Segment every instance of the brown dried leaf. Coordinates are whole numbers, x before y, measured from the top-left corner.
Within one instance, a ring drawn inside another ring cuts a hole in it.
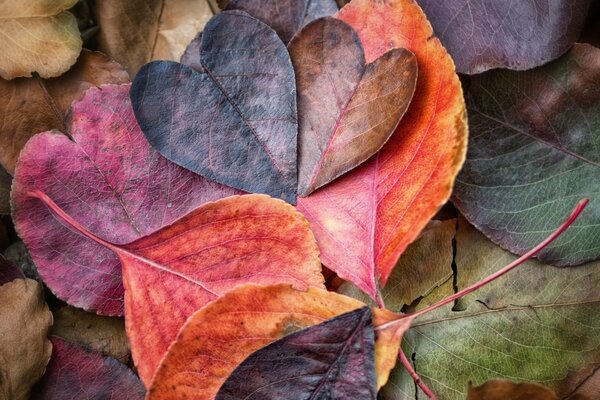
[[[136,73],[142,65],[152,60],[171,60],[178,61],[188,44],[203,27],[213,14],[210,4],[205,0],[117,0],[113,1],[96,1],[94,13],[101,28],[98,38],[100,50],[105,52],[124,65],[132,76]]]
[[[110,356],[128,365],[130,358],[130,353],[129,344],[125,332],[124,318],[101,316],[91,313],[69,306],[65,306],[54,312],[54,324],[51,330],[51,335],[59,336],[71,342],[75,342],[88,347],[106,356]]]
[[[48,330],[52,324],[52,315],[44,301],[42,285],[30,279],[18,279],[0,286],[0,399],[21,400],[28,399],[31,388],[35,382],[41,378],[50,359],[52,346],[47,337]]]
[[[2,126],[2,135],[0,135],[0,162],[10,174],[13,174],[17,159],[22,148],[29,138],[35,134],[46,130],[59,129],[65,132],[64,119],[67,110],[73,101],[78,99],[84,91],[91,87],[106,83],[129,83],[129,77],[123,67],[102,53],[84,50],[75,64],[68,72],[57,78],[44,80],[38,77],[30,78],[21,78],[9,81],[0,79],[0,126]]]
[[[555,400],[559,398],[550,390],[538,384],[526,382],[516,383],[506,380],[491,380],[478,387],[469,386],[467,400]]]

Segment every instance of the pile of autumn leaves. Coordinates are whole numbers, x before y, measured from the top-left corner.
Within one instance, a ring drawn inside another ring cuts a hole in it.
[[[495,242],[521,255],[555,228],[580,197],[594,198],[598,162],[586,147],[599,139],[556,133],[573,123],[563,111],[575,106],[585,126],[575,131],[593,132],[597,126],[597,85],[583,95],[579,89],[600,75],[600,54],[591,46],[577,45],[557,61],[530,72],[500,71],[466,79],[471,131],[475,132],[465,168],[453,186],[466,154],[467,132],[465,102],[453,61],[435,37],[421,7],[409,0],[381,2],[355,0],[338,12],[333,1],[291,2],[285,14],[251,2],[229,1],[226,10],[214,16],[187,48],[180,62],[156,61],[141,67],[132,84],[93,86],[71,105],[64,132],[50,131],[34,135],[23,148],[16,164],[11,195],[13,221],[45,284],[61,301],[106,316],[123,315],[137,376],[124,365],[59,338],[45,339],[51,318],[40,297],[41,288],[7,264],[1,277],[0,299],[20,298],[38,326],[31,340],[38,365],[53,359],[33,396],[52,400],[79,389],[84,397],[171,399],[307,398],[312,395],[374,400],[395,366],[402,339],[413,319],[398,313],[404,304],[433,303],[510,262],[511,256],[485,240],[464,220],[433,222],[423,230],[454,189],[454,203],[469,220]],[[593,262],[573,273],[538,271],[532,263],[513,279],[482,294],[479,313],[513,307],[506,290],[535,294],[535,288],[518,286],[538,276],[543,295],[526,299],[514,313],[525,313],[528,306],[575,305],[577,293],[556,290],[548,283],[587,279],[586,295],[577,311],[566,310],[582,327],[564,335],[587,349],[585,360],[555,354],[569,373],[596,364],[598,317],[593,311],[598,266]],[[540,256],[541,260],[563,267],[596,259],[595,210]],[[518,369],[539,353],[523,357],[512,370],[494,375],[494,359],[518,350],[494,347],[478,330],[493,323],[482,319],[475,326],[454,325],[489,352],[481,357],[487,376],[544,381],[548,376]],[[417,326],[403,344],[409,353],[423,345],[422,355],[445,358],[435,334]],[[445,29],[442,37],[460,72],[472,73],[499,66],[495,60],[471,64],[459,56],[477,48],[456,50]],[[382,395],[411,397],[415,390],[404,370],[396,369],[395,388],[387,386]],[[423,377],[447,399],[461,393],[433,378],[436,367],[422,365]],[[421,2],[437,29],[452,8]],[[326,290],[321,263],[345,281],[338,293]],[[536,60],[538,66],[564,53],[573,43],[562,43]],[[8,372],[8,381],[34,381],[39,378],[26,369]],[[422,326],[453,318],[451,311],[436,311]],[[8,388],[7,397],[26,396],[30,386]],[[465,393],[466,385],[456,377],[452,385]],[[461,268],[457,279],[450,268],[453,259]],[[558,346],[553,335],[540,347]],[[115,68],[114,83],[127,81]],[[82,365],[76,372],[67,369],[68,363]],[[500,129],[514,130],[498,139]],[[572,388],[586,381],[577,376]],[[498,336],[515,328],[503,326]]]

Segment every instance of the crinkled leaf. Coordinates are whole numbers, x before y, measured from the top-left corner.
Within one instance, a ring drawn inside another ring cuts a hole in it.
[[[129,343],[125,331],[124,318],[101,316],[91,313],[69,306],[64,306],[53,312],[54,321],[50,334],[87,347],[104,355],[112,357],[126,364],[130,362],[130,354]]]
[[[544,64],[560,56],[576,42],[585,20],[591,0],[514,1],[480,0],[417,0],[431,22],[434,31],[453,58],[458,72],[470,74],[480,73],[493,68],[506,68],[518,70],[527,70]]]
[[[61,207],[96,235],[117,244],[128,243],[168,225],[203,203],[236,193],[236,191],[209,181],[166,160],[150,147],[136,124],[129,99],[129,85],[111,86],[88,90],[82,100],[74,103],[70,115],[69,130],[70,138],[58,132],[45,132],[32,137],[22,152],[16,169],[12,195],[14,221],[17,232],[28,248],[41,276],[46,284],[58,297],[72,305],[107,315],[123,315],[123,287],[121,269],[118,259],[112,252],[77,234],[59,222],[39,200],[26,196],[30,190],[40,190],[46,193]]]
[[[149,400],[155,400],[179,398],[214,399],[219,389],[237,365],[254,352],[284,336],[336,316],[365,306],[360,301],[313,287],[305,291],[295,290],[288,285],[259,286],[253,285],[241,285],[193,314],[186,323],[161,363],[149,390]],[[401,336],[407,326],[378,332],[375,347],[375,365],[378,388],[385,383],[397,357]],[[373,309],[373,318],[376,326],[382,324],[398,316],[386,310]]]
[[[455,177],[463,161],[467,136],[462,91],[451,60],[437,39],[431,37],[432,31],[421,9],[411,0],[392,0],[381,2],[354,0],[339,12],[338,17],[350,25],[356,30],[364,48],[367,62],[372,62],[390,49],[405,47],[415,54],[419,67],[419,75],[413,100],[399,127],[381,150],[366,163],[305,198],[298,199],[298,208],[309,220],[320,247],[324,264],[343,278],[352,282],[374,298],[377,285],[383,286],[402,252],[415,238],[448,197]]]
[[[375,399],[377,391],[375,385],[374,346],[374,331],[369,307],[363,307],[286,336],[253,353],[240,364],[231,374],[220,389],[215,398],[219,400],[281,398],[307,399],[312,398],[354,399]]]
[[[295,33],[299,31],[302,27],[315,19],[332,15],[338,11],[337,5],[334,0],[231,0],[227,1],[221,1],[219,5],[226,10],[242,10],[265,23],[274,29],[282,40],[286,44],[291,40]]]
[[[118,64],[102,53],[83,50],[76,63],[69,71],[59,77],[50,79],[42,79],[38,76],[31,78],[20,78],[9,81],[0,79],[0,123],[2,130],[0,137],[0,163],[6,168],[9,173],[13,174],[19,154],[26,142],[34,135],[42,131],[54,129],[65,130],[65,115],[72,102],[79,99],[85,90],[91,87],[106,83],[113,83],[117,84],[129,82],[129,76],[122,66]]]
[[[366,161],[382,147],[392,134],[410,104],[415,88],[417,77],[417,65],[415,56],[409,51],[402,49],[392,49],[367,65],[360,40],[352,27],[340,20],[332,18],[321,18],[304,27],[290,43],[288,47],[296,75],[298,98],[299,131],[298,136],[298,194],[305,196]]]
[[[57,337],[52,337],[53,350],[47,373],[35,388],[31,400],[102,400],[106,399],[115,400],[140,400],[144,399],[145,390],[138,377],[127,367],[111,357],[104,357],[99,353],[69,342]]]
[[[98,35],[98,48],[110,55],[126,67],[130,74],[135,75],[142,65],[152,60],[178,60],[188,44],[214,14],[207,0],[112,0],[94,2],[94,15],[101,28]]]
[[[508,380],[491,380],[477,387],[473,387],[469,384],[467,400],[554,400],[558,400],[555,394],[549,389],[537,384],[527,382],[515,383]]]
[[[214,16],[203,31],[200,47],[200,63],[204,71],[195,70],[182,64],[171,62],[153,62],[143,67],[134,80],[131,95],[136,117],[141,128],[151,145],[167,158],[180,165],[217,182],[249,192],[265,193],[294,203],[297,183],[296,150],[297,128],[294,71],[285,46],[271,28],[242,11],[226,11]]]
[[[600,366],[600,262],[595,262],[571,269],[551,268],[532,259],[506,275],[458,301],[461,311],[453,311],[447,306],[417,318],[409,331],[405,333],[403,346],[407,354],[415,353],[414,362],[418,372],[425,382],[441,399],[462,400],[466,397],[468,382],[479,385],[490,379],[503,379],[538,382],[554,390],[560,398],[565,398],[584,382],[591,372]],[[462,218],[456,239],[457,286],[460,290],[482,279],[513,261],[516,257],[494,245]],[[412,378],[400,368],[396,368],[382,394],[382,399],[414,399],[415,387]],[[421,302],[428,305],[432,301],[426,296]]]
[[[287,283],[304,290],[311,286],[324,287],[318,249],[313,235],[304,217],[288,204],[280,200],[257,194],[230,197],[214,202],[205,203],[171,225],[126,245],[116,245],[98,238],[65,213],[49,198],[41,192],[30,193],[48,205],[59,219],[85,236],[94,240],[116,253],[122,264],[125,289],[125,310],[127,334],[131,344],[133,358],[142,381],[148,386],[161,360],[187,318],[196,310],[240,284],[247,283],[268,284]]]
[[[470,144],[466,163],[457,180],[453,200],[455,204],[468,219],[489,238],[514,253],[522,254],[542,240],[581,197],[590,198],[590,206],[565,234],[536,256],[544,262],[561,266],[574,265],[600,257],[600,151],[600,50],[588,45],[577,45],[563,57],[545,66],[525,72],[493,71],[472,77],[467,94],[470,128],[474,135]]]
[[[3,38],[0,42],[0,78],[5,79],[12,79],[18,77],[31,77],[33,72],[37,72],[42,78],[49,78],[59,76],[70,68],[75,62],[82,48],[82,42],[75,17],[66,10],[74,5],[78,0],[60,0],[50,1],[28,0],[15,1],[11,0],[0,0],[0,34]]]
[[[4,400],[27,400],[32,386],[43,376],[52,352],[52,345],[47,338],[48,330],[52,324],[52,315],[44,301],[43,288],[41,284],[29,279],[18,279],[0,285],[0,397]]]

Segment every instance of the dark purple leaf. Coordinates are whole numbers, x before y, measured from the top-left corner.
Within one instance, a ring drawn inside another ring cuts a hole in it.
[[[10,282],[16,279],[24,279],[26,278],[22,270],[16,266],[13,262],[7,260],[2,256],[0,254],[0,285]]]
[[[51,337],[53,348],[52,356],[44,376],[32,392],[31,400],[107,400],[143,400],[145,395],[145,390],[138,377],[125,365],[110,357],[105,357],[100,354],[57,337]]]
[[[568,50],[577,39],[586,17],[590,0],[547,0],[539,1],[479,0],[417,0],[427,15],[437,35],[455,61],[457,71],[461,73],[473,74],[496,68],[507,68],[517,70],[527,70],[546,63],[558,57]]]
[[[204,30],[200,45],[200,64],[205,72],[201,73],[185,65],[168,61],[153,62],[143,67],[134,80],[131,97],[136,117],[146,137],[153,147],[170,160],[203,176],[223,184],[249,192],[264,193],[295,203],[297,179],[296,168],[296,149],[297,131],[294,71],[286,48],[271,28],[242,11],[225,11],[213,17]]]
[[[227,2],[221,2],[221,4],[226,3],[225,10],[232,10],[236,9],[244,11],[272,27],[278,34],[284,43],[288,43],[297,31],[299,31],[303,26],[316,19],[322,17],[330,16],[337,12],[338,8],[334,0],[230,0]]]
[[[355,399],[367,400],[376,398],[374,355],[374,330],[371,319],[370,307],[364,307],[328,320],[322,323],[293,333],[253,353],[234,370],[217,394],[216,399],[220,400],[255,399]]]

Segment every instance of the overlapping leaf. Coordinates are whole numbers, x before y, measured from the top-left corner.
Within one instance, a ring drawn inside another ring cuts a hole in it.
[[[516,383],[506,380],[491,380],[477,387],[473,387],[469,386],[467,400],[504,400],[508,399],[515,400],[558,400],[555,394],[550,390],[540,385],[526,382]]]
[[[294,72],[286,48],[271,28],[242,11],[226,11],[216,15],[207,25],[201,37],[199,62],[203,69],[199,71],[175,62],[153,62],[143,67],[134,80],[131,96],[137,120],[148,141],[165,157],[184,167],[215,181],[250,192],[265,193],[294,203],[297,183],[296,162],[297,123]]]
[[[267,287],[244,285],[234,289],[227,294],[195,313],[187,322],[162,362],[149,391],[149,399],[155,400],[187,397],[199,399],[214,399],[219,389],[237,365],[254,352],[284,336],[347,312],[361,308],[364,304],[354,299],[314,288],[304,291],[293,290],[289,285],[278,285]],[[396,328],[378,332],[375,347],[375,363],[377,388],[384,384],[395,362],[401,336],[407,325]],[[374,325],[379,325],[393,319],[396,315],[385,310],[373,309]]]
[[[472,74],[480,73],[493,68],[507,68],[519,70],[530,69],[544,64],[558,57],[568,50],[577,40],[583,26],[591,0],[518,1],[473,0],[416,0],[427,15],[433,26],[434,31],[454,59],[458,72]]]
[[[576,45],[571,51],[559,59],[545,66],[526,72],[493,71],[472,78],[467,94],[471,130],[474,134],[465,165],[457,181],[453,199],[455,204],[473,224],[495,242],[515,253],[522,254],[548,234],[567,211],[582,197],[591,198],[590,206],[568,232],[538,255],[541,261],[561,266],[578,264],[600,257],[600,183],[598,176],[600,167],[600,50],[588,45]]]
[[[6,168],[9,173],[13,174],[19,154],[26,142],[34,135],[40,132],[53,129],[65,130],[65,119],[66,113],[72,102],[79,99],[85,90],[93,86],[108,83],[120,84],[129,82],[129,77],[123,67],[101,53],[84,50],[80,55],[76,63],[69,71],[57,78],[47,79],[41,79],[37,76],[32,78],[20,78],[8,81],[0,79],[0,122],[3,128],[0,137],[0,163]]]
[[[364,162],[379,150],[390,137],[410,104],[415,88],[417,77],[417,66],[415,57],[411,52],[403,49],[392,49],[367,65],[360,40],[352,27],[340,20],[331,18],[323,18],[310,23],[298,33],[288,46],[295,71],[298,96],[299,131],[298,136],[298,194],[305,196]]]
[[[215,398],[219,400],[281,398],[310,399],[330,398],[337,399],[376,399],[374,352],[374,341],[375,335],[369,307],[363,307],[286,336],[253,353],[236,368],[221,387]]]
[[[226,10],[242,10],[267,24],[275,30],[284,43],[288,43],[294,35],[297,32],[305,25],[318,18],[330,16],[337,12],[338,8],[334,0],[235,0],[219,0],[219,5]]]
[[[374,297],[378,285],[384,285],[399,256],[449,196],[455,176],[463,162],[467,136],[461,88],[451,60],[437,39],[431,37],[432,31],[422,11],[415,3],[408,0],[394,0],[383,2],[372,2],[365,0],[355,0],[340,11],[337,16],[356,30],[364,48],[367,62],[373,61],[390,49],[404,47],[415,53],[419,67],[419,75],[414,98],[399,127],[380,152],[363,165],[305,198],[298,199],[298,208],[309,220],[320,247],[324,264]]]
[[[126,67],[131,75],[135,75],[143,64],[152,60],[179,60],[187,45],[213,15],[209,2],[205,0],[112,0],[94,2],[94,15],[101,29],[98,35],[98,44],[100,50],[110,55]]]
[[[31,400],[102,400],[106,399],[117,400],[140,400],[144,399],[145,390],[138,377],[128,368],[113,358],[105,357],[98,353],[56,337],[52,337],[53,350],[52,357],[48,366],[48,370],[39,384],[34,388]]]
[[[68,70],[75,62],[82,48],[82,42],[74,15],[64,11],[76,4],[76,0],[64,0],[48,1],[26,0],[19,1],[3,0],[0,3],[0,35],[4,38],[0,43],[0,78],[5,79],[12,79],[18,77],[30,77],[34,71],[44,78],[56,77]]]
[[[75,306],[110,315],[123,315],[123,286],[119,261],[112,252],[73,232],[59,222],[39,200],[28,197],[27,193],[32,190],[43,190],[61,207],[99,237],[117,244],[127,243],[153,232],[173,222],[204,202],[235,194],[235,190],[218,185],[175,165],[162,157],[149,146],[135,121],[129,100],[129,86],[110,85],[88,90],[81,101],[74,103],[71,113],[69,137],[56,131],[38,134],[29,141],[22,152],[16,169],[12,195],[13,216],[17,232],[27,246],[42,278],[49,288],[60,298]]]
[[[513,380],[538,382],[555,390],[559,398],[566,398],[587,379],[600,363],[600,263],[596,262],[572,269],[551,268],[532,260],[527,262],[508,274],[460,300],[460,311],[453,311],[449,308],[440,309],[415,320],[410,330],[405,334],[403,347],[408,354],[415,353],[414,362],[421,377],[441,399],[465,399],[469,381],[477,386],[490,379],[500,378]],[[462,219],[457,236],[457,287],[461,289],[477,281],[517,258],[496,246]],[[382,390],[382,399],[414,398],[415,388],[412,378],[398,367],[389,379],[391,383]],[[432,303],[427,296],[421,302]]]
[[[270,284],[287,283],[304,290],[311,286],[323,286],[323,278],[315,240],[306,220],[291,206],[280,200],[263,195],[232,196],[215,202],[205,203],[171,225],[126,245],[116,245],[98,238],[65,213],[49,198],[40,191],[32,194],[50,207],[57,217],[80,233],[116,253],[122,264],[125,289],[125,310],[127,335],[131,343],[132,355],[142,381],[148,385],[167,349],[188,317],[198,309],[240,284],[247,283]]]

